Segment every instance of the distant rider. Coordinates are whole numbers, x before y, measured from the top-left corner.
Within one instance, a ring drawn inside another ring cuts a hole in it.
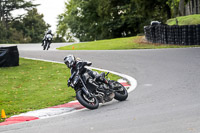
[[[42,42],[42,47],[44,45],[46,38],[47,35],[49,34],[53,36],[52,31],[49,29],[44,36]]]

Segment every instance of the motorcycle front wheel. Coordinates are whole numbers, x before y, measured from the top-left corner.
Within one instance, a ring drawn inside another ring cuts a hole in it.
[[[94,96],[90,97],[85,94],[82,90],[78,90],[80,91],[77,91],[76,96],[77,100],[84,106],[89,109],[94,110],[92,109],[97,109],[99,107],[99,103],[96,97]]]
[[[48,43],[47,46],[47,51],[50,47],[50,43]]]

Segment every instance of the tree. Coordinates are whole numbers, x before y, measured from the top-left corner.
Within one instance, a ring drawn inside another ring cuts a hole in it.
[[[179,5],[179,0],[168,0],[167,3],[167,4],[169,7],[171,11],[171,17],[174,18],[178,15]]]
[[[7,31],[5,27],[1,22],[0,25],[0,43],[6,43],[7,41],[7,35],[4,33]]]
[[[199,14],[200,12],[200,4],[199,0],[180,0],[179,5],[179,16],[182,16],[194,14]]]
[[[1,39],[0,40],[1,43],[7,43],[11,41],[8,39],[13,38],[10,36],[15,35],[11,33],[16,30],[15,29],[10,27],[15,18],[12,17],[11,12],[12,11],[19,9],[23,9],[28,10],[38,5],[31,4],[33,3],[31,1],[21,0],[0,0],[0,27],[1,31],[0,36]]]
[[[0,3],[0,20],[7,29],[8,27],[8,23],[11,22],[9,21],[13,19],[11,15],[11,11],[18,9],[23,9],[27,10],[32,8],[37,5],[32,4],[32,2],[31,1],[19,0],[1,0]]]
[[[43,15],[38,13],[36,8],[33,9],[29,11],[28,12],[22,20],[22,24],[20,25],[23,27],[19,27],[22,29],[23,33],[26,38],[29,37],[31,38],[31,43],[36,43],[41,42],[44,36],[45,31],[50,27],[50,25],[45,23],[45,21],[43,19]]]
[[[179,5],[179,14],[180,16],[184,16],[185,14],[185,10],[184,9],[185,5],[184,7],[185,0],[180,0]]]
[[[58,18],[59,22],[58,20],[57,31],[56,30],[57,37],[56,38],[60,37],[58,38],[63,38],[64,39],[65,37],[68,42],[70,37],[71,38],[73,37],[68,35],[69,34],[68,29],[69,29],[68,26],[65,14],[64,13],[58,16]]]
[[[60,36],[56,35],[53,40],[54,43],[60,42],[58,43],[62,42],[66,42],[64,38],[62,37],[58,37]]]
[[[136,35],[141,32],[143,32],[143,28],[145,25],[149,25],[151,21],[156,20],[160,21],[164,23],[169,19],[178,15],[187,15],[192,14],[199,13],[200,8],[200,4],[199,0],[147,0],[149,1],[143,0],[83,0],[70,0],[66,5],[66,9],[64,13],[60,15],[58,19],[59,21],[58,27],[57,29],[57,33],[62,36],[68,36],[69,32],[72,32],[73,36],[74,36],[80,39],[80,41],[87,41],[105,39],[111,38],[131,36]]]
[[[127,36],[136,35],[139,31],[139,29],[134,27],[138,27],[138,24],[142,21],[143,17],[139,14],[137,14],[136,6],[134,2],[135,1],[129,0],[95,0],[97,1],[89,0],[70,0],[69,3],[66,3],[66,9],[65,13],[61,14],[58,19],[59,19],[58,30],[57,28],[57,33],[63,36],[63,35],[67,35],[69,31],[73,33],[73,37],[74,36],[80,39],[80,41],[100,40],[101,39],[113,38]]]

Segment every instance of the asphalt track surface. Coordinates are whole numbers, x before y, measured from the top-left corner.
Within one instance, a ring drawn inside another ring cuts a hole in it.
[[[26,49],[20,48],[20,57],[28,57],[58,61],[62,61],[65,56],[69,54],[73,54],[83,59],[93,62],[93,67],[102,68],[126,74],[133,77],[137,80],[138,84],[137,88],[131,93],[126,101],[122,102],[115,101],[104,105],[95,110],[84,110],[69,114],[51,118],[38,120],[17,124],[0,127],[0,132],[7,133],[81,133],[122,133],[120,132],[129,133],[200,133],[200,52],[200,48],[169,49],[153,50],[120,50],[112,51],[108,50],[100,51],[57,51],[51,48],[49,51],[45,51],[34,49]]]

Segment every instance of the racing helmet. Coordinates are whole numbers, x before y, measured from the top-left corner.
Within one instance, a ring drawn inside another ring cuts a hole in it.
[[[47,34],[51,34],[52,31],[49,29],[47,32]]]
[[[72,68],[74,66],[76,62],[76,58],[72,55],[69,55],[65,57],[64,60],[65,65],[66,64],[68,68]]]

